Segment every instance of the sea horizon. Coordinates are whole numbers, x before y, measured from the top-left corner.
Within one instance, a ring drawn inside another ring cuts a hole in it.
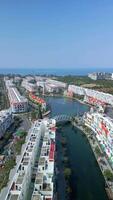
[[[33,67],[35,68],[0,68],[0,74],[5,74],[3,75],[10,74],[16,74],[25,75],[29,74],[34,75],[55,75],[59,76],[72,75],[85,76],[89,73],[96,72],[106,72],[113,73],[113,68],[101,68],[103,67],[99,68],[93,68],[95,67],[89,68],[90,67],[86,68],[39,68]]]

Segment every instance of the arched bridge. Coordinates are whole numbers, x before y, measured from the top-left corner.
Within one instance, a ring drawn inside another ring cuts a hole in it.
[[[69,115],[61,114],[63,115],[58,115],[53,117],[56,121],[57,122],[62,122],[71,121],[72,119],[75,115]]]

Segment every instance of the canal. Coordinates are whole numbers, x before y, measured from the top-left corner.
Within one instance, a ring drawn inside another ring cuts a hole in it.
[[[81,131],[76,128],[72,127],[71,123],[66,125],[63,125],[61,130],[58,130],[57,134],[58,140],[58,145],[57,143],[59,158],[58,163],[59,171],[57,185],[58,196],[58,200],[66,200],[65,193],[65,184],[63,176],[63,172],[61,159],[62,155],[61,145],[59,141],[62,134],[66,137],[67,141],[68,157],[69,157],[70,167],[72,171],[71,183],[72,191],[72,195],[71,200],[108,200],[104,187],[104,179],[98,166],[92,151],[86,137],[84,135]],[[53,116],[60,114],[81,114],[89,110],[89,107],[78,102],[70,99],[47,97],[47,101],[51,106],[52,113],[50,114]]]

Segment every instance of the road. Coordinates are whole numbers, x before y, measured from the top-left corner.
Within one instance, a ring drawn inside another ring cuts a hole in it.
[[[16,116],[19,116],[22,120],[22,122],[19,127],[18,130],[25,130],[27,133],[30,128],[32,123],[31,122],[26,115],[27,114],[16,114]]]

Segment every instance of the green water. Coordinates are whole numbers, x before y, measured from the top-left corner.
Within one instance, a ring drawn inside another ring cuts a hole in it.
[[[75,128],[74,128],[69,124],[64,126],[63,126],[62,130],[58,130],[60,131],[56,133],[59,134],[58,138],[60,141],[60,134],[64,134],[66,136],[67,140],[68,154],[72,171],[72,179],[71,177],[73,195],[71,200],[108,200],[104,187],[104,179],[98,166],[92,151],[88,142],[86,138],[82,133],[81,131]],[[54,116],[60,114],[70,114],[83,113],[89,109],[89,107],[84,105],[82,105],[78,102],[67,99],[50,97],[47,100],[51,106],[52,112],[52,116]],[[60,159],[61,153],[62,155],[61,149],[60,142],[58,142],[58,149],[59,159],[58,163],[60,170],[58,177],[57,188],[58,186],[58,200],[65,200],[65,185],[62,173],[62,164]]]

